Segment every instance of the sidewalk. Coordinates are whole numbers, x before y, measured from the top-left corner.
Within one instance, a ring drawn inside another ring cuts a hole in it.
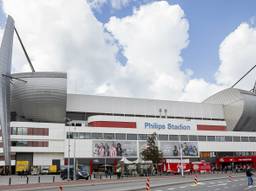
[[[27,190],[36,190],[54,188],[58,188],[59,186],[68,187],[73,187],[86,185],[90,185],[111,184],[121,184],[135,182],[143,182],[143,184],[146,180],[146,177],[125,177],[121,179],[118,179],[115,177],[111,179],[105,179],[107,178],[101,179],[86,180],[66,181],[60,181],[52,183],[34,183],[26,184],[4,185],[0,185],[0,191],[3,190],[23,191]],[[179,175],[172,175],[170,176],[155,176],[151,177],[152,181],[157,182],[159,181],[157,180],[164,180],[168,179],[168,184],[175,184],[188,183],[193,182],[194,178],[194,175],[188,175],[184,177],[182,177]],[[234,177],[239,177],[244,176],[244,174],[202,174],[204,175],[199,175],[199,180],[202,181],[214,180],[218,179],[222,179],[226,178],[230,175]]]

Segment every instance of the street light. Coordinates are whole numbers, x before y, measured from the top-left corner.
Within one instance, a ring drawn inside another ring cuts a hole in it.
[[[65,126],[67,126],[68,124],[69,128],[67,136],[68,134],[68,162],[67,177],[68,182],[70,179],[70,146],[71,148],[70,143],[71,134],[70,130],[70,126],[69,121],[70,123],[71,119],[67,117],[65,117]]]
[[[68,138],[68,173],[67,178],[69,182],[70,179],[70,140],[71,136],[70,127],[69,125]]]
[[[74,167],[73,172],[73,180],[76,180],[76,137],[77,139],[76,134],[76,125],[74,128],[74,137],[73,135],[74,143],[74,153],[73,157],[74,155],[73,162]]]
[[[184,174],[183,163],[183,146],[181,143],[179,148],[180,152],[180,158],[181,160],[180,165],[181,175],[183,178]]]

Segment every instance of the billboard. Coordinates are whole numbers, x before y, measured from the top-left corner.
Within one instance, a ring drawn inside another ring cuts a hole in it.
[[[181,155],[181,150],[182,152],[182,156],[185,157],[198,157],[199,155],[198,150],[198,146],[197,142],[160,142],[160,149],[163,153],[163,156],[166,157],[180,157]]]
[[[127,157],[137,157],[137,143],[134,141],[106,141],[94,140],[92,143],[93,153],[93,157],[106,158],[115,158],[124,156]]]

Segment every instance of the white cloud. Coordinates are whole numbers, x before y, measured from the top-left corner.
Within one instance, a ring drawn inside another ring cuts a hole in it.
[[[127,64],[123,72],[124,75],[122,81],[118,79],[114,82],[117,89],[119,90],[123,88],[125,82],[125,88],[132,92],[134,96],[167,99],[176,99],[182,94],[182,90],[188,79],[188,75],[182,71],[180,67],[182,63],[181,52],[188,44],[188,31],[189,25],[182,9],[177,5],[169,5],[166,1],[161,1],[145,5],[134,11],[133,15],[123,18],[112,17],[106,25],[106,27],[118,41],[123,46],[124,54],[128,60]]]
[[[109,1],[107,0],[87,0],[88,5],[93,9],[100,11],[101,7]]]
[[[69,92],[73,92],[94,93],[95,88],[105,82],[106,78],[113,75],[113,72],[119,67],[115,60],[115,53],[117,50],[116,46],[111,43],[109,35],[105,33],[102,24],[97,21],[88,5],[82,0],[71,0],[73,1],[59,0],[50,1],[42,0],[4,0],[4,10],[9,14],[13,16],[16,22],[16,26],[21,36],[34,65],[36,71],[67,71],[69,80],[68,82]],[[24,53],[15,48],[13,62],[15,67],[15,71],[24,70],[24,65],[28,66],[25,59],[21,59]],[[21,46],[15,43],[15,47]]]
[[[111,0],[111,4],[114,9],[120,9],[127,6],[131,1],[132,0]]]
[[[105,4],[109,4],[114,10],[119,10],[127,6],[132,0],[87,0],[88,3],[92,9],[99,11],[101,11],[102,6],[107,5]]]
[[[225,87],[212,83],[207,82],[203,79],[191,79],[186,85],[183,93],[179,100],[194,101],[196,102],[205,100],[208,97],[216,93],[222,89],[226,88]]]
[[[256,28],[246,23],[242,23],[231,33],[224,39],[220,46],[219,53],[220,60],[221,62],[218,70],[216,74],[216,79],[217,83],[226,86],[230,86],[234,83],[252,67],[256,64],[256,56],[255,52],[256,48]],[[255,70],[240,82],[236,87],[249,90],[252,89],[254,83],[256,79],[256,70]]]

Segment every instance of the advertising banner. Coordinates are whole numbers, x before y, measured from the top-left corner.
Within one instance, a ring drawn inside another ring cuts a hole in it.
[[[113,158],[125,156],[126,157],[137,157],[137,143],[134,141],[106,141],[94,140],[92,143],[93,153],[93,157],[104,157]]]
[[[166,157],[180,157],[181,155],[181,150],[182,152],[182,156],[185,157],[198,157],[199,155],[198,150],[198,146],[197,142],[164,142],[160,142],[160,148],[163,153],[163,156]]]

